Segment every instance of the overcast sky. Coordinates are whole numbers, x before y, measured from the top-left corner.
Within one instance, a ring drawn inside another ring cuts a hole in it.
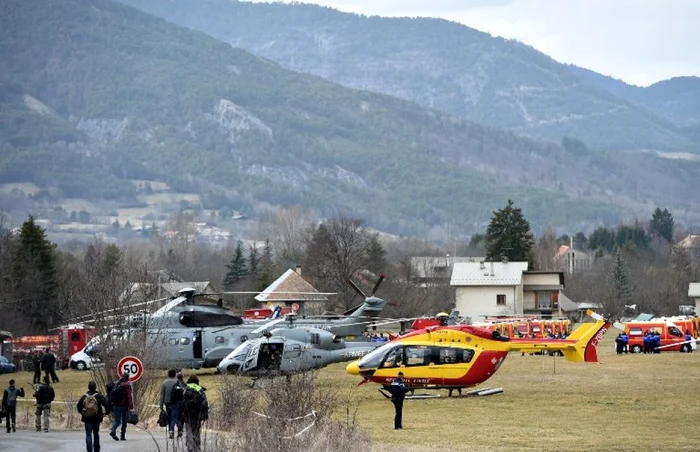
[[[657,81],[680,75],[700,75],[700,51],[696,48],[700,42],[700,0],[315,0],[306,2],[332,7],[345,11],[371,15],[440,17],[459,22],[490,34],[519,40],[549,55],[559,61],[579,65],[630,83],[646,86]]]

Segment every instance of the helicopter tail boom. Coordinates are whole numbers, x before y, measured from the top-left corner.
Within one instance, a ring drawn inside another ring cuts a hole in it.
[[[565,339],[520,339],[514,338],[509,342],[511,350],[531,353],[536,352],[549,351],[547,352],[557,351],[561,352],[568,361],[581,362],[598,362],[596,347],[607,330],[612,326],[609,321],[589,310],[587,314],[597,320],[595,323],[584,323],[577,328]]]

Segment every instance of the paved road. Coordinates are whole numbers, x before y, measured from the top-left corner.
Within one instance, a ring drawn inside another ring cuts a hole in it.
[[[56,452],[74,452],[85,451],[85,438],[84,433],[79,431],[63,432],[36,432],[24,430],[6,434],[4,424],[0,432],[0,452],[34,452],[42,450]],[[166,451],[165,440],[160,434],[158,439],[160,450],[149,434],[143,432],[127,431],[127,441],[115,441],[109,436],[108,431],[100,431],[100,438],[103,452],[147,452]]]

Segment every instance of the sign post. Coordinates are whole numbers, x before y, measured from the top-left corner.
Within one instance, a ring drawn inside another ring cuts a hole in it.
[[[143,365],[140,359],[131,355],[121,358],[117,366],[117,375],[121,378],[124,373],[128,372],[129,376],[129,383],[133,382],[138,381],[141,377],[143,373]]]

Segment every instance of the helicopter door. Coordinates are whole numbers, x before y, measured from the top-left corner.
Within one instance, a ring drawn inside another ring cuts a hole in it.
[[[193,348],[193,359],[202,359],[203,355],[202,350],[202,331],[200,330],[194,332],[194,336],[192,344]]]
[[[256,368],[258,363],[258,358],[260,347],[260,341],[251,341],[250,344],[251,345],[245,358],[245,360],[241,368],[241,371],[250,371]]]

